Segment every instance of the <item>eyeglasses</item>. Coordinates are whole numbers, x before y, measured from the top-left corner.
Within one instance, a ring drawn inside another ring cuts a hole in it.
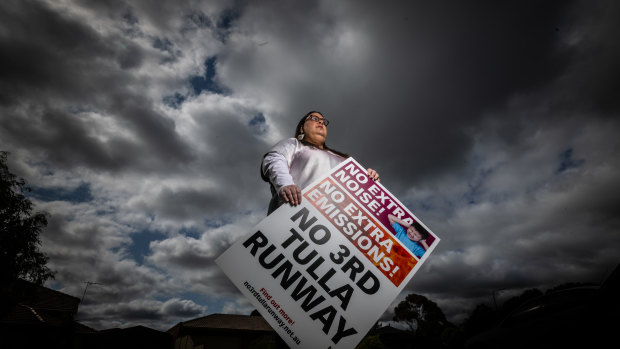
[[[320,118],[314,115],[310,115],[312,116],[308,116],[306,120],[310,119],[311,120],[315,122],[322,122],[326,127],[329,123],[329,120],[328,120],[324,118]]]

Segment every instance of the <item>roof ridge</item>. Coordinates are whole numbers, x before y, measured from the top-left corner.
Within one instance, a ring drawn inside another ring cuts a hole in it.
[[[24,304],[19,304],[29,309],[40,322],[45,323],[45,320],[37,313],[35,309],[29,306]]]

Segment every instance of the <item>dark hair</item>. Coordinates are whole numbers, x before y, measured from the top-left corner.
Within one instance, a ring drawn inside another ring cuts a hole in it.
[[[416,221],[411,224],[411,226],[412,226],[420,233],[421,237],[422,240],[426,240],[428,238],[429,234],[428,231],[418,222]]]
[[[316,113],[322,116],[324,115],[321,112],[317,111],[310,111],[303,116],[298,123],[295,130],[294,137],[296,138],[301,134],[301,130],[304,124],[308,117],[314,113]],[[330,148],[324,143],[323,145],[323,149],[326,150],[330,151],[345,158],[351,157],[347,154]],[[309,142],[305,139],[305,138],[299,141],[302,143],[308,146],[313,146],[317,147],[315,145]]]

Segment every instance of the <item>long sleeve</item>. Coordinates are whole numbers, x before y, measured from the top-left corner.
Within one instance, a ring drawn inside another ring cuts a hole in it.
[[[289,170],[289,165],[283,155],[277,152],[270,152],[264,156],[262,166],[263,174],[267,177],[277,193],[279,193],[282,187],[295,184]]]
[[[281,188],[288,185],[296,184],[290,172],[291,165],[296,151],[299,146],[298,141],[292,137],[281,141],[274,145],[270,151],[264,156],[262,164],[262,173],[268,179],[276,193],[279,193]]]

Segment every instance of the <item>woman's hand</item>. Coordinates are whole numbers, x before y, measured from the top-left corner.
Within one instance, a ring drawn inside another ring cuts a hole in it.
[[[380,179],[379,174],[374,170],[370,168],[367,169],[368,175],[372,180],[373,180],[378,182]]]
[[[296,185],[289,185],[281,188],[279,195],[285,202],[290,204],[291,206],[295,206],[301,203],[301,199],[302,197],[300,188]]]

